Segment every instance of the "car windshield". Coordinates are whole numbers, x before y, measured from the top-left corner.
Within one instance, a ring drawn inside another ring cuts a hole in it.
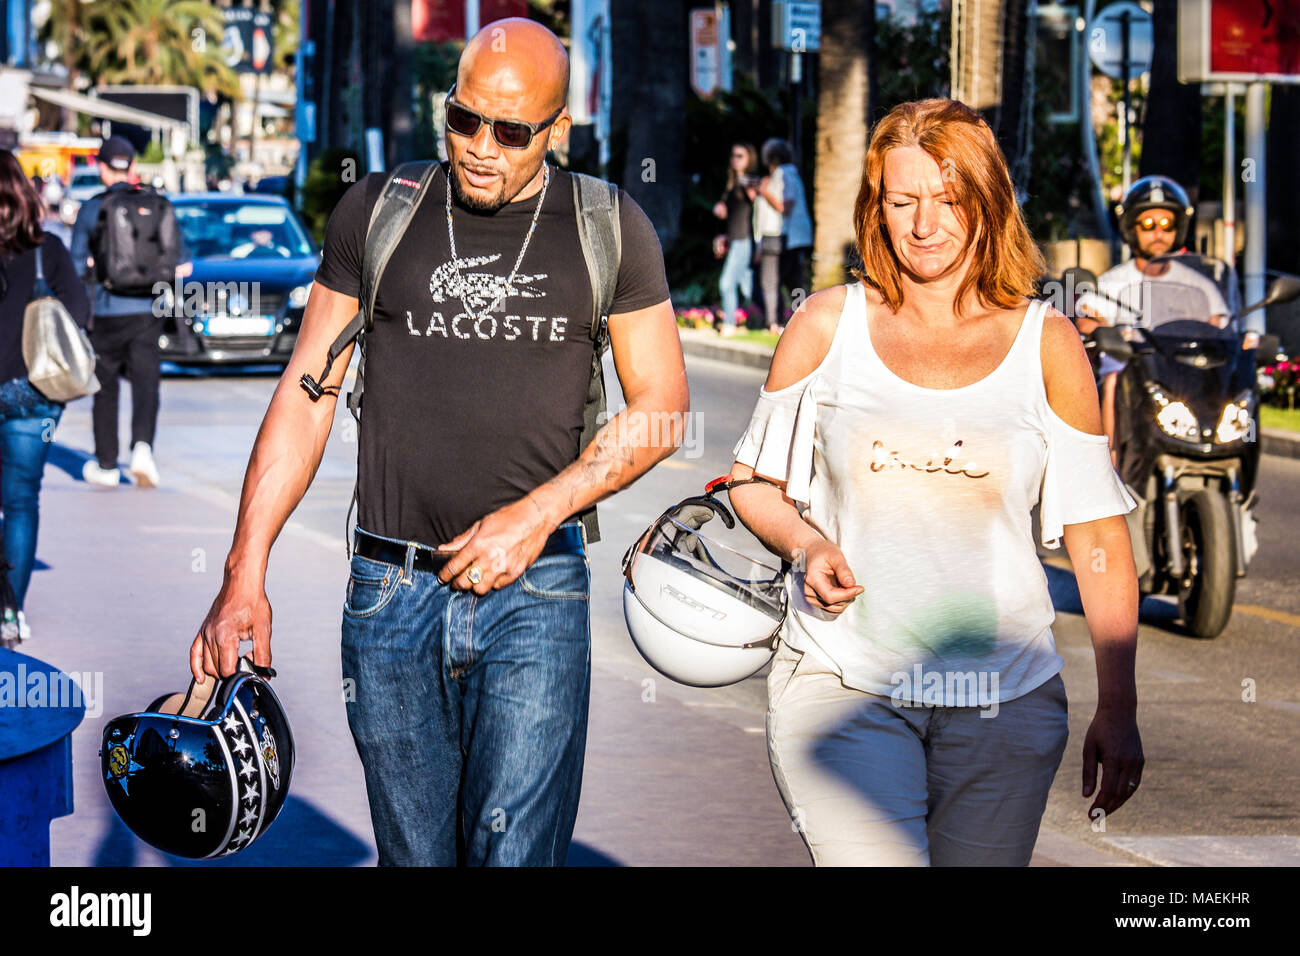
[[[78,172],[73,175],[70,185],[72,187],[82,187],[95,186],[100,184],[100,176],[95,170],[84,170]]]
[[[187,245],[195,258],[260,259],[283,259],[312,255],[312,247],[305,233],[287,207],[269,203],[242,203],[226,201],[195,201],[175,203],[176,215]]]

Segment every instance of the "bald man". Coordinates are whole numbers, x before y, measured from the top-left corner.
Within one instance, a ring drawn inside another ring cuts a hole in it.
[[[342,657],[348,719],[364,769],[380,864],[563,865],[575,821],[583,766],[590,680],[589,569],[579,514],[670,455],[680,441],[689,393],[660,248],[651,223],[632,199],[620,195],[622,256],[607,330],[626,407],[579,453],[591,359],[592,292],[577,229],[571,175],[545,164],[546,153],[567,135],[568,60],[558,38],[535,22],[511,19],[491,23],[466,46],[447,105],[448,162],[439,167],[378,285],[373,330],[366,337],[366,379],[358,458],[358,529],[343,614]],[[322,456],[334,413],[334,393],[311,402],[297,385],[300,375],[320,369],[330,344],[356,313],[367,224],[389,176],[373,173],[347,191],[328,223],[320,266],[291,361],[275,394],[252,453],[223,585],[190,651],[195,678],[234,672],[240,640],[252,640],[255,663],[270,664],[270,614],[263,583],[271,544],[310,483]],[[341,385],[351,347],[321,384]],[[640,428],[647,421],[675,423],[673,428]]]

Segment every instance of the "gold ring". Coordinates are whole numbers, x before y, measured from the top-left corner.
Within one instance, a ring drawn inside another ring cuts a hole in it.
[[[480,582],[482,578],[482,571],[476,566],[471,566],[466,573],[468,579],[472,584],[476,584]]]

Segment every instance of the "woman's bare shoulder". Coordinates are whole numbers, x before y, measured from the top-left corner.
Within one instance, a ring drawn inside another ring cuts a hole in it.
[[[828,352],[848,295],[848,286],[840,285],[816,293],[808,297],[794,314],[778,342],[764,388],[769,391],[779,390],[803,379],[819,366]]]
[[[1102,434],[1102,426],[1099,404],[1092,368],[1078,331],[1070,319],[1054,307],[1049,306],[1044,316],[1040,355],[1045,389],[1049,404],[1058,417],[1076,429],[1092,434]]]

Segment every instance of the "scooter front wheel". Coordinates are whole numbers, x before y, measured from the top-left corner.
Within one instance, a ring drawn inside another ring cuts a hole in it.
[[[1178,600],[1181,617],[1189,632],[1199,638],[1215,638],[1222,632],[1231,616],[1236,584],[1235,541],[1228,500],[1216,490],[1205,489],[1195,492],[1186,501],[1183,508],[1183,543],[1185,570],[1179,585]]]

